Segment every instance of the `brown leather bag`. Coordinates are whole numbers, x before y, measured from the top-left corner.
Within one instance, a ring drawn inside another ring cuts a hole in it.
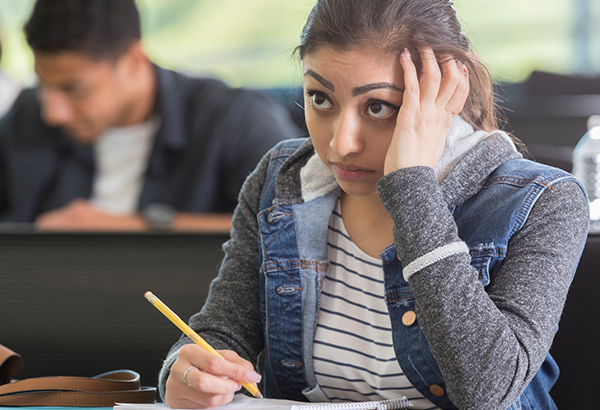
[[[138,373],[130,370],[119,370],[98,375],[90,378],[86,377],[67,377],[63,376],[31,378],[18,381],[13,381],[21,366],[21,358],[18,354],[0,344],[0,406],[63,406],[86,407],[112,407],[116,403],[154,403],[156,399],[156,387],[141,387],[140,382],[140,377]]]

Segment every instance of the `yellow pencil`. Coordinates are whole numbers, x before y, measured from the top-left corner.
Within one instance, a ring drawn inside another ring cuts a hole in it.
[[[177,315],[150,291],[147,291],[144,295],[146,299],[162,313],[185,334],[194,342],[209,352],[217,356],[222,358],[222,356],[192,329]],[[241,383],[252,395],[259,398],[263,397],[259,390],[255,385],[248,383]]]

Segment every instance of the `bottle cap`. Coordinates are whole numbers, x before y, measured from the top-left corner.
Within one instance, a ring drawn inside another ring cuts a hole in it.
[[[587,123],[587,128],[588,130],[594,127],[600,126],[600,115],[592,115],[588,118]]]

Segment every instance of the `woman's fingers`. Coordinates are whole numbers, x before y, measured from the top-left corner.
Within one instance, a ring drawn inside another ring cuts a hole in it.
[[[442,79],[438,94],[435,100],[437,106],[446,109],[446,111],[449,115],[453,109],[448,110],[450,100],[452,99],[461,83],[461,76],[457,61],[452,58],[446,58],[442,63]]]
[[[228,350],[223,350],[218,352],[228,361],[239,365],[246,369],[245,377],[254,385],[257,386],[257,383],[260,381],[261,377],[258,373],[254,371],[254,366],[248,361],[239,356],[236,352]]]
[[[430,47],[425,47],[418,49],[421,55],[422,69],[420,80],[420,95],[422,103],[435,102],[440,90],[440,85],[442,78],[442,74],[435,55],[433,51]]]
[[[193,409],[208,408],[212,408],[227,404],[233,400],[235,392],[230,392],[223,394],[208,393],[203,391],[198,391],[185,386],[185,390],[181,387],[179,394],[174,399],[170,399],[169,395],[176,391],[176,388],[171,387],[171,391],[167,391],[166,397],[167,403],[171,408],[188,408]]]
[[[195,344],[190,344],[182,347],[175,362],[171,368],[166,387],[165,399],[170,407],[193,408],[205,408],[216,407],[231,401],[235,392],[241,389],[241,382],[257,383],[260,379],[260,375],[253,370],[253,366],[233,352],[225,351],[218,352],[224,357],[219,357],[208,352]]]
[[[229,350],[220,350],[219,352],[226,360],[230,362],[244,367],[249,370],[254,370],[254,366],[248,361],[239,356],[236,352]]]
[[[420,85],[417,70],[411,58],[410,52],[405,48],[400,57],[400,63],[404,72],[404,77],[405,89],[403,94],[402,107],[403,112],[409,111],[414,112],[420,106]]]
[[[227,395],[232,394],[242,386],[238,382],[222,376],[218,376],[199,369],[194,366],[189,366],[190,371],[186,370],[180,380],[186,385],[192,389],[200,392],[219,395]]]
[[[170,373],[166,386],[165,401],[172,408],[210,408],[219,406],[230,402],[239,386],[232,388],[226,384],[233,382],[232,381],[223,379],[219,380],[214,376],[198,370],[188,372],[186,379],[188,383],[183,382],[182,377],[175,372]]]
[[[465,66],[450,56],[442,56],[441,70],[439,64],[433,51],[430,47],[422,47],[420,51],[422,58],[423,71],[420,80],[420,96],[422,105],[430,103],[438,108],[438,110],[444,109],[447,114],[451,115],[455,115],[459,113],[464,105],[469,90],[468,73]]]
[[[466,67],[461,63],[457,63],[459,82],[454,91],[450,99],[446,104],[446,111],[452,115],[456,115],[460,113],[464,106],[470,90],[469,83],[468,71]]]
[[[232,352],[220,351],[221,355],[225,355],[235,361],[231,361],[224,357],[219,357],[205,351],[201,347],[191,344],[183,347],[180,353],[180,356],[185,349],[193,350],[193,356],[189,355],[184,357],[191,358],[190,363],[204,372],[221,378],[230,379],[229,381],[244,382],[254,383],[260,381],[260,375],[253,370],[253,366],[248,362]],[[182,372],[182,377],[187,367],[185,368],[178,368],[177,371]]]
[[[428,166],[433,167],[439,160],[443,152],[446,137],[452,123],[452,116],[458,114],[462,109],[468,95],[468,79],[465,75],[464,66],[453,58],[449,56],[442,56],[441,68],[432,49],[428,47],[421,47],[420,51],[423,69],[418,72],[406,48],[400,57],[400,63],[404,72],[405,89],[401,106],[399,110],[393,137],[390,143],[384,163],[384,173],[387,174],[398,169],[414,166]]]

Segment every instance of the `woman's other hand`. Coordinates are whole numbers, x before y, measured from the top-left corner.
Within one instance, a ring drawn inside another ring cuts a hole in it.
[[[261,380],[261,376],[255,372],[252,364],[233,351],[225,350],[219,351],[223,358],[213,355],[196,344],[189,344],[182,347],[175,362],[172,367],[166,383],[165,402],[170,408],[213,408],[228,403],[232,400],[235,393],[241,389],[240,382],[257,383]]]
[[[444,59],[440,67],[432,49],[424,46],[420,51],[422,62],[422,72],[419,74],[407,48],[400,56],[400,63],[404,72],[405,87],[402,104],[398,114],[395,131],[386,156],[384,167],[384,174],[403,168],[415,166],[426,166],[433,167],[441,157],[444,147],[446,137],[452,123],[453,116],[458,114],[462,110],[469,92],[468,71],[463,64],[451,58]]]

